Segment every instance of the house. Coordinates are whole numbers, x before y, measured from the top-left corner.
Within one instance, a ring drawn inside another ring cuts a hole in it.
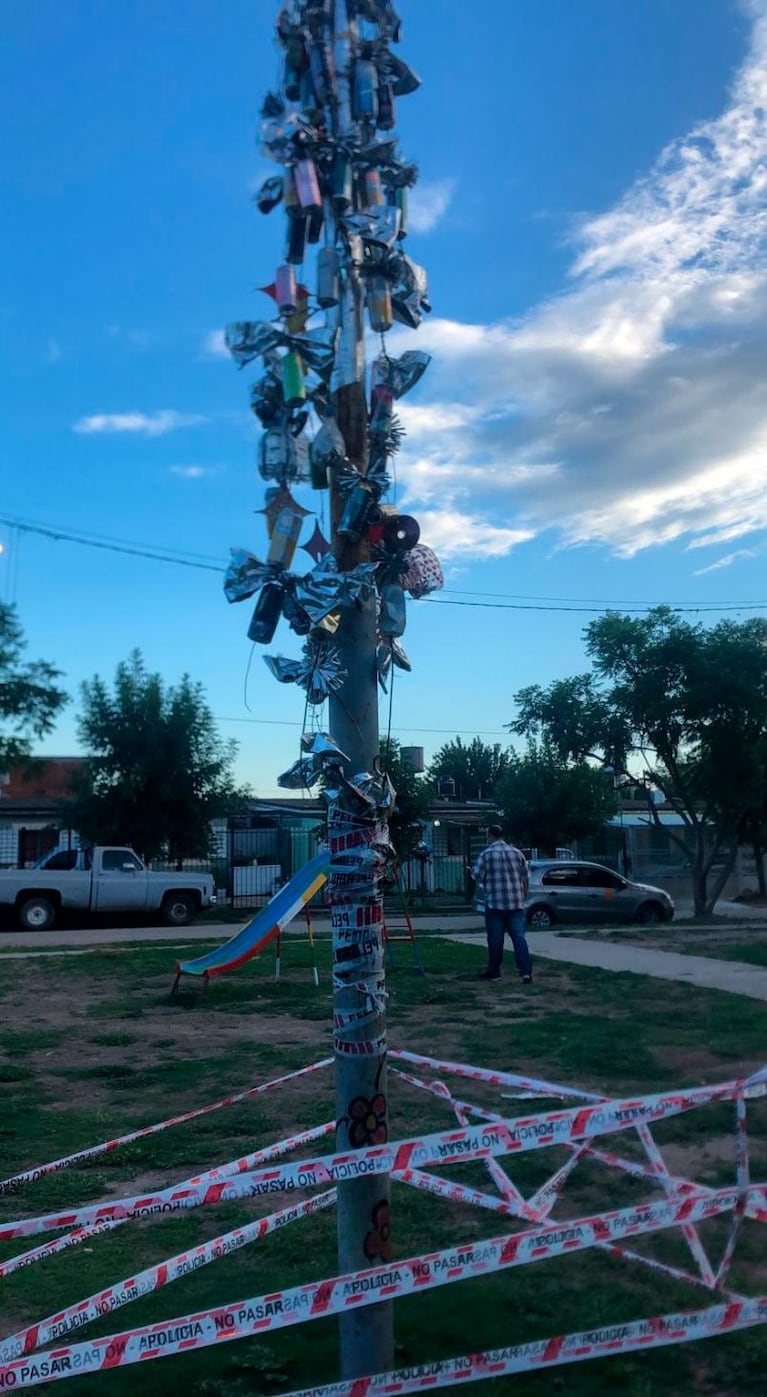
[[[86,764],[82,757],[45,757],[12,769],[7,773],[0,773],[0,867],[27,867],[61,843],[77,844],[77,836],[63,827],[62,804],[71,794],[73,782]]]

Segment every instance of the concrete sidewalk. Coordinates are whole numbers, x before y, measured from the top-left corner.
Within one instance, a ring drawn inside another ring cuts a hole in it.
[[[0,930],[0,958],[4,952],[18,953],[61,949],[87,949],[131,943],[169,943],[190,945],[197,942],[221,942],[231,939],[249,920],[245,914],[241,923],[219,923],[195,924],[182,928],[139,926],[68,928],[56,928],[51,931],[24,931],[17,929]],[[429,931],[456,932],[481,931],[484,926],[483,918],[470,911],[465,914],[413,916],[416,936],[420,926]],[[318,936],[330,935],[330,922],[327,916],[313,918],[313,930]],[[298,918],[284,934],[301,936],[306,934],[304,920]]]
[[[724,991],[767,1002],[767,969],[746,963],[642,948],[632,944],[620,944],[581,940],[570,935],[563,937],[553,932],[539,932],[530,935],[529,942],[533,960],[540,958],[620,973],[631,973],[655,978],[682,982],[697,987]],[[458,933],[446,939],[477,945],[477,937]]]

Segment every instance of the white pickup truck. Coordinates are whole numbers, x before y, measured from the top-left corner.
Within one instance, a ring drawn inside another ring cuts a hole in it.
[[[50,929],[61,911],[83,911],[100,914],[134,912],[145,914],[157,911],[165,924],[180,927],[188,924],[198,912],[216,903],[215,881],[210,874],[164,873],[150,871],[130,847],[96,846],[85,850],[57,849],[38,862],[34,868],[23,870],[0,870],[0,907],[13,907],[22,927],[33,931]]]

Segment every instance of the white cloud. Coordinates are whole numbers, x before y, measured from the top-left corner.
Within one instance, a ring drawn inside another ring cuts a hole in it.
[[[495,526],[479,516],[464,513],[454,507],[422,511],[419,515],[423,538],[444,560],[470,556],[484,558],[503,556],[515,547],[533,537],[531,531],[523,529],[511,529]]]
[[[426,182],[416,185],[410,195],[409,202],[408,221],[410,229],[417,233],[429,233],[435,228],[447,211],[452,201],[456,186],[456,179],[446,178],[438,181]]]
[[[416,404],[400,408],[408,432],[398,473],[410,503],[436,509],[464,549],[473,537],[480,551],[483,519],[513,548],[517,534],[555,529],[564,545],[601,543],[625,557],[652,545],[683,538],[689,546],[707,547],[767,528],[767,373],[767,0],[757,0],[750,47],[724,112],[668,146],[653,169],[612,208],[580,223],[568,287],[516,320],[487,325],[428,319],[418,342],[435,357]],[[476,531],[461,530],[462,506],[470,499]]]
[[[694,576],[703,576],[707,574],[728,568],[741,558],[745,558],[749,559],[757,556],[757,550],[753,549],[741,549],[725,555],[717,561],[703,568],[695,570]]]
[[[198,479],[217,474],[216,468],[197,465],[174,465],[169,468],[170,473],[185,479]]]
[[[206,357],[231,359],[230,352],[226,344],[224,329],[217,329],[207,333],[204,338],[202,346],[202,352]]]
[[[185,428],[199,425],[207,420],[203,416],[196,414],[187,414],[169,410],[161,410],[151,413],[132,412],[113,414],[97,414],[84,417],[75,422],[72,430],[80,434],[90,435],[99,434],[139,434],[151,437],[159,436]]]

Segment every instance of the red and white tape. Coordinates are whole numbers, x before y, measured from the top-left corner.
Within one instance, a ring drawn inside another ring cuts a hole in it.
[[[331,1122],[265,1147],[251,1155],[213,1169],[206,1174],[197,1176],[176,1187],[198,1186],[235,1176],[239,1173],[252,1170],[261,1164],[284,1155],[311,1142],[334,1132],[336,1123]],[[96,1224],[84,1226],[57,1239],[0,1263],[0,1278],[14,1271],[86,1241],[106,1230],[123,1224],[139,1214],[129,1214],[110,1220],[101,1220]]]
[[[679,1224],[682,1220],[699,1221],[730,1211],[738,1204],[739,1190],[729,1189],[679,1200],[666,1200],[564,1222],[547,1227],[456,1246],[414,1258],[280,1291],[98,1339],[42,1352],[34,1357],[22,1357],[0,1367],[0,1392],[67,1378],[75,1374],[128,1365],[147,1359],[208,1347],[226,1339],[236,1339],[294,1325],[433,1288],[591,1248],[602,1243],[662,1230]]]
[[[232,1253],[297,1220],[331,1206],[336,1200],[335,1190],[330,1190],[229,1232],[114,1284],[63,1310],[17,1332],[0,1342],[0,1363],[8,1363],[47,1344],[56,1342],[72,1331],[100,1318],[133,1301],[162,1288],[212,1262]]]
[[[466,1163],[508,1153],[522,1153],[550,1146],[567,1144],[669,1118],[715,1101],[732,1100],[742,1093],[743,1082],[735,1081],[676,1092],[593,1104],[413,1138],[400,1142],[283,1165],[273,1170],[245,1173],[239,1178],[220,1178],[218,1182],[176,1186],[150,1194],[89,1205],[75,1210],[15,1220],[0,1227],[0,1242],[56,1229],[79,1227],[117,1218],[152,1216],[214,1203],[314,1187],[409,1168],[420,1168],[431,1164]]]
[[[602,1327],[439,1361],[413,1365],[386,1373],[295,1391],[286,1397],[402,1397],[406,1394],[531,1372],[619,1354],[654,1349],[740,1331],[767,1322],[767,1295],[696,1311],[662,1315],[629,1323]]]
[[[20,1172],[0,1182],[0,1195],[17,1191],[25,1185],[54,1172],[62,1170],[116,1149],[121,1146],[199,1118],[212,1112],[250,1100],[285,1084],[332,1065],[332,1058],[327,1058],[313,1064],[215,1102],[79,1151],[37,1167]]]
[[[513,1087],[539,1095],[554,1098],[569,1098],[596,1102],[604,1100],[603,1096],[534,1078],[490,1070],[464,1064],[441,1060],[403,1050],[391,1050],[390,1058],[416,1066],[496,1086]]]

